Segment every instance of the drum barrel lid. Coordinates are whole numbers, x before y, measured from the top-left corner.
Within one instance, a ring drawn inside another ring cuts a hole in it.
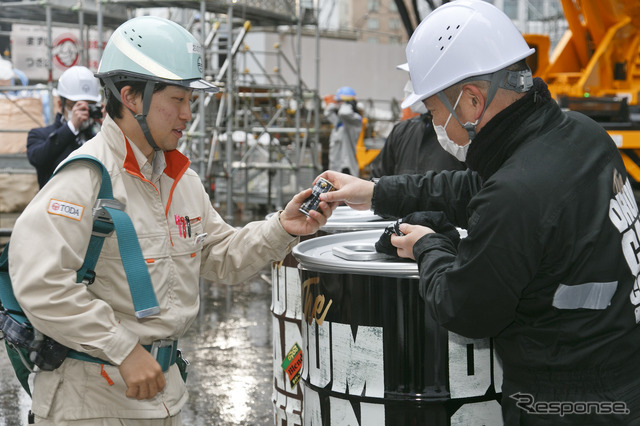
[[[399,278],[419,278],[417,263],[409,259],[397,258],[382,254],[375,251],[374,244],[381,236],[383,229],[341,233],[322,236],[304,241],[294,247],[292,253],[302,268],[320,272],[326,272],[347,274],[374,275]]]

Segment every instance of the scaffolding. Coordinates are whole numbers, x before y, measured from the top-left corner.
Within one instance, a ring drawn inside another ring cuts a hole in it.
[[[319,38],[314,7],[302,7],[302,2],[291,0],[239,0],[234,2],[205,0],[111,0],[107,1],[59,0],[0,1],[0,22],[45,24],[48,30],[49,70],[48,92],[53,92],[51,26],[77,26],[80,30],[82,47],[84,30],[96,25],[98,31],[98,45],[103,46],[102,34],[105,27],[112,29],[145,9],[162,8],[170,19],[181,24],[196,36],[204,47],[205,77],[221,88],[219,94],[204,94],[194,103],[193,118],[179,148],[190,160],[207,188],[215,188],[211,195],[216,204],[226,204],[226,220],[233,221],[236,205],[264,204],[268,209],[283,207],[283,199],[310,185],[315,173],[321,170],[319,133],[321,101],[317,89],[317,79],[311,86],[302,81],[300,69],[300,40],[304,25],[306,32],[315,31],[317,47]],[[269,52],[254,51],[245,41],[245,36],[253,28],[274,28],[286,25],[295,35],[297,49],[293,61],[276,46]],[[240,66],[250,58],[254,64],[261,64],[258,55],[270,55],[277,58],[278,68],[271,73],[259,65],[256,72]],[[294,74],[293,80],[280,71],[285,68]],[[316,47],[316,65],[320,61]]]

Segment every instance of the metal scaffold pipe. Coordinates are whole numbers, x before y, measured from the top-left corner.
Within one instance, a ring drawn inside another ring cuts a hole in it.
[[[232,157],[233,141],[231,136],[233,129],[233,113],[234,109],[232,92],[233,90],[233,67],[228,65],[226,70],[227,82],[226,88],[227,106],[228,109],[226,126],[227,130],[226,149],[226,176],[227,182],[226,205],[226,220],[232,223],[233,217],[233,180]],[[227,61],[231,65],[232,51],[231,41],[233,33],[233,6],[230,4],[228,14],[228,32],[227,57]]]
[[[198,152],[199,174],[202,182],[206,182],[206,170],[204,158],[205,158],[205,141],[206,137],[205,134],[206,130],[205,121],[205,98],[204,93],[201,93],[199,97],[199,114],[201,118],[199,125],[200,134],[199,139],[199,148]],[[201,38],[201,43],[204,50],[205,40],[206,23],[205,16],[206,11],[205,6],[205,0],[201,0],[200,7]],[[206,56],[203,51],[202,58],[202,66],[203,72],[207,69],[206,65]]]
[[[48,55],[48,77],[47,84],[49,95],[50,102],[49,103],[49,121],[46,125],[52,124],[54,119],[53,85],[53,54],[52,19],[52,14],[51,5],[47,3],[46,8],[47,39]]]

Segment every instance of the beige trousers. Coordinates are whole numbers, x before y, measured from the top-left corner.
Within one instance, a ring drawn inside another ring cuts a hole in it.
[[[53,419],[43,419],[36,416],[35,419],[35,424],[43,426],[126,426],[182,426],[181,417],[179,413],[178,415],[161,419],[128,419],[108,418],[88,419],[69,421],[64,421]]]

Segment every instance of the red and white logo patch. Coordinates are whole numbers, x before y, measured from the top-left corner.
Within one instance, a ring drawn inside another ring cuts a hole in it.
[[[51,199],[48,206],[47,213],[62,216],[79,221],[81,220],[84,210],[84,206],[79,205],[69,202]]]

